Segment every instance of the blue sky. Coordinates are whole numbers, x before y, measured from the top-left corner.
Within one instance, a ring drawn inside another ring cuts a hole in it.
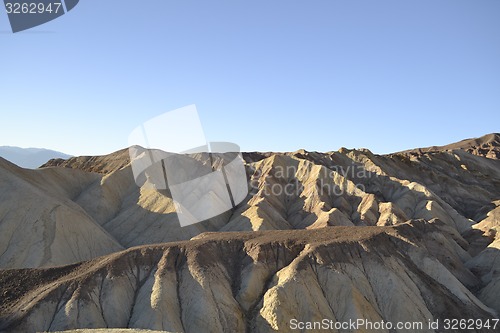
[[[104,154],[127,146],[128,134],[139,124],[165,112],[196,103],[208,141],[230,141],[239,144],[243,151],[291,151],[302,148],[320,151],[366,147],[377,153],[386,153],[414,147],[444,144],[500,130],[500,0],[443,0],[437,1],[369,0],[226,0],[192,1],[152,0],[139,2],[112,0],[93,1],[82,0],[75,9],[58,19],[26,32],[11,34],[6,13],[0,11],[0,114],[1,120],[0,145],[49,148],[76,155]]]

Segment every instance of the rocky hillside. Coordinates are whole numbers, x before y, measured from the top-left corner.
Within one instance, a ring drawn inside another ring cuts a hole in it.
[[[67,264],[89,259],[124,249],[121,245],[88,215],[86,211],[72,200],[98,179],[94,174],[86,173],[79,170],[65,169],[55,169],[33,170],[22,169],[0,157],[0,267],[4,268],[23,267],[40,267]]]
[[[58,158],[48,160],[45,164],[41,165],[41,168],[52,167],[62,167],[78,169],[90,172],[105,174],[126,167],[130,162],[128,149],[123,149],[108,155],[96,156],[79,156],[66,159]]]
[[[8,270],[0,273],[0,282],[7,290],[1,302],[2,324],[1,329],[13,332],[49,331],[80,327],[92,328],[107,327],[147,328],[172,332],[258,332],[289,331],[289,319],[299,318],[303,321],[319,321],[324,317],[341,322],[363,318],[370,321],[409,321],[427,323],[429,319],[461,318],[492,319],[497,315],[482,303],[467,289],[478,285],[477,278],[461,263],[467,255],[454,238],[458,235],[448,235],[440,222],[430,223],[422,220],[409,222],[393,227],[334,227],[317,230],[271,231],[248,233],[209,233],[188,241],[136,248],[76,265],[42,270]]]
[[[232,210],[200,223],[181,228],[169,191],[159,190],[147,182],[140,188],[135,183],[127,150],[104,156],[52,160],[39,170],[25,170],[0,159],[0,294],[0,332],[56,331],[83,328],[139,328],[177,332],[246,332],[291,331],[289,320],[312,321],[326,318],[340,323],[357,317],[373,321],[423,321],[450,318],[498,319],[500,287],[500,233],[500,161],[491,157],[499,151],[497,134],[441,147],[378,156],[365,149],[320,153],[301,150],[289,153],[244,153],[249,189],[248,197]],[[475,149],[486,144],[491,148],[488,154]],[[477,327],[470,332],[495,332]]]

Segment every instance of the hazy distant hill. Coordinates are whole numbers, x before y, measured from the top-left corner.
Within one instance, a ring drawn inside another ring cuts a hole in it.
[[[24,168],[37,168],[51,159],[56,158],[62,158],[66,159],[72,156],[60,152],[47,149],[39,148],[24,148],[8,146],[0,146],[0,156],[10,161],[15,164]]]

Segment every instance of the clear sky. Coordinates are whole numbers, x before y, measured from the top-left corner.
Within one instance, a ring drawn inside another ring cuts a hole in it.
[[[109,0],[81,0],[78,6],[60,18],[26,32],[11,34],[5,11],[0,11],[0,145],[49,148],[76,155],[104,154],[127,146],[128,135],[137,125],[167,111],[196,103],[208,141],[229,141],[239,144],[243,151],[293,151],[301,148],[320,151],[366,147],[379,154],[415,147],[444,144],[500,130],[500,0],[208,0],[159,0],[137,1]]]

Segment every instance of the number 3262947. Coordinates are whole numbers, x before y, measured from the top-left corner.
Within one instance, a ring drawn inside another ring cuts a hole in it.
[[[7,14],[39,14],[48,13],[52,14],[53,13],[57,14],[61,9],[62,3],[58,2],[50,3],[46,4],[42,3],[18,3],[5,3]]]

